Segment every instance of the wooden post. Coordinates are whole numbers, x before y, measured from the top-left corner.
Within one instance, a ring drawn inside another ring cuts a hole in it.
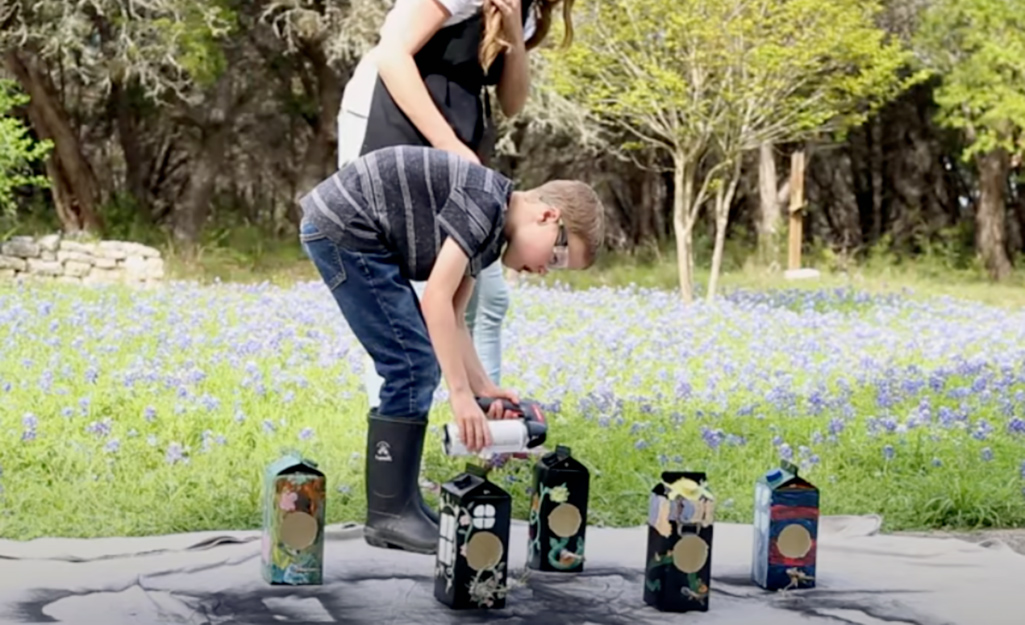
[[[801,248],[803,237],[803,211],[805,204],[804,200],[805,154],[802,149],[792,154],[790,187],[789,222],[788,270],[796,270],[801,268]]]

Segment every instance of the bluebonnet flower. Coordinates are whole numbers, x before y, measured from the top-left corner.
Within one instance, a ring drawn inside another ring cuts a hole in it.
[[[168,445],[165,456],[167,463],[172,464],[183,463],[187,463],[187,450],[179,443],[173,442]]]

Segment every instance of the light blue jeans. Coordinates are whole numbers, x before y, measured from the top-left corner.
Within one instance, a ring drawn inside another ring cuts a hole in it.
[[[481,271],[475,283],[475,287],[466,311],[466,323],[473,339],[476,350],[486,373],[495,385],[500,385],[501,371],[501,327],[510,302],[509,288],[504,277],[501,261],[497,261]],[[380,393],[383,381],[374,368],[373,362],[369,355],[365,359],[364,376],[364,383],[371,409],[378,407],[380,402]],[[422,297],[427,282],[411,282],[418,298]]]

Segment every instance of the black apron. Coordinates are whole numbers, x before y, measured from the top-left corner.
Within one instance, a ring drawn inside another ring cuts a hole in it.
[[[483,33],[483,11],[478,11],[473,17],[439,30],[413,57],[432,99],[459,139],[477,154],[484,165],[490,160],[496,139],[496,133],[485,86],[498,85],[504,65],[504,53],[497,56],[486,76],[479,62],[478,52]],[[375,83],[364,139],[360,156],[381,148],[397,145],[431,145],[394,101],[379,75]],[[522,10],[524,25],[528,17],[532,0],[524,0]]]

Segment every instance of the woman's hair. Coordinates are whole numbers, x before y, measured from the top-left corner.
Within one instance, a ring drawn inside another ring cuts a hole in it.
[[[572,43],[573,36],[572,9],[575,0],[534,0],[530,10],[534,12],[536,23],[535,33],[525,44],[526,49],[530,50],[541,44],[550,31],[553,11],[560,1],[563,5],[563,18],[565,29],[562,44],[563,49]],[[509,48],[510,44],[501,38],[502,26],[502,15],[494,4],[488,0],[484,0],[483,7],[484,18],[483,22],[484,33],[479,50],[479,59],[485,73],[500,53]],[[520,0],[525,3],[532,0]]]

